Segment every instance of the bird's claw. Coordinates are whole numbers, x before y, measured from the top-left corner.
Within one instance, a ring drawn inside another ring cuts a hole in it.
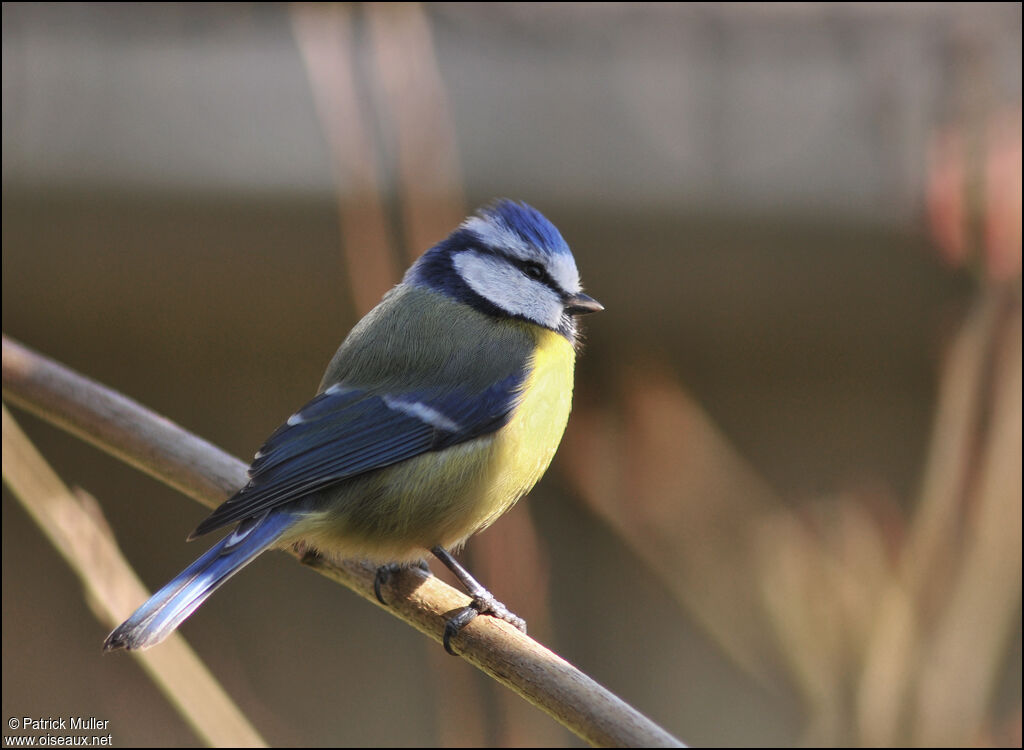
[[[399,566],[394,562],[389,564],[380,566],[376,569],[373,586],[374,593],[377,599],[382,605],[387,606],[388,604],[383,597],[382,591],[382,587],[387,584],[392,576],[399,570]]]
[[[409,567],[418,567],[429,575],[431,572],[429,566],[424,559],[410,565],[405,565],[398,563],[391,563],[377,567],[373,587],[374,592],[377,599],[383,606],[389,606],[382,594],[382,587],[388,584],[392,576]]]
[[[525,620],[511,612],[505,605],[488,593],[473,597],[471,604],[458,610],[446,621],[443,637],[443,646],[449,654],[456,655],[451,646],[451,639],[457,635],[465,626],[479,615],[484,614],[504,621],[512,625],[525,634],[527,629]]]

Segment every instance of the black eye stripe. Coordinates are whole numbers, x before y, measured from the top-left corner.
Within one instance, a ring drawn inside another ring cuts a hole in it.
[[[535,261],[526,261],[513,257],[505,256],[509,262],[520,270],[526,277],[543,284],[560,295],[562,294],[561,288],[554,280],[543,265]]]
[[[560,295],[563,294],[561,288],[549,273],[546,267],[540,262],[518,258],[498,248],[494,248],[486,245],[477,245],[474,249],[479,253],[501,258],[522,272],[526,277],[540,282]]]

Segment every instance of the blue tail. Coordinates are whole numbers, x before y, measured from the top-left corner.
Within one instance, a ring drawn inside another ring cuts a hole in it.
[[[296,517],[286,512],[268,512],[259,517],[245,520],[228,536],[208,551],[143,604],[131,617],[115,629],[105,641],[104,650],[148,648],[164,640],[220,586],[264,551],[274,545],[294,522]]]

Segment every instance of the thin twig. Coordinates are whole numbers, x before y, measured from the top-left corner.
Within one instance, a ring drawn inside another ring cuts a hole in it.
[[[245,465],[216,448],[123,396],[81,376],[4,336],[2,347],[3,397],[66,429],[211,506],[221,502],[229,491],[245,482]],[[682,746],[680,741],[564,660],[509,625],[494,618],[480,617],[469,624],[452,643],[464,659],[516,692],[592,745],[641,747]],[[391,593],[392,604],[385,609],[440,643],[447,613],[467,604],[467,596],[415,568],[398,577]],[[373,590],[374,569],[359,562],[334,563],[308,555],[302,562],[348,587],[368,601],[376,602]]]
[[[362,5],[372,41],[374,79],[380,102],[379,111],[388,118],[394,133],[406,254],[406,260],[410,263],[458,225],[467,213],[454,125],[447,89],[441,76],[430,24],[426,10],[420,3],[368,3]]]
[[[313,98],[329,149],[336,184],[343,254],[352,279],[360,280],[350,285],[356,309],[361,316],[375,306],[382,295],[400,276],[392,251],[393,243],[383,200],[382,171],[377,154],[374,129],[367,123],[366,109],[360,102],[353,49],[353,8],[345,4],[292,3],[289,7],[294,36],[306,68]]]
[[[89,497],[76,497],[63,483],[4,407],[2,413],[3,476],[5,482],[83,583],[94,612],[107,627],[113,627],[129,615],[138,603],[150,595],[121,553],[109,528]],[[197,734],[210,744],[220,747],[267,747],[266,743],[183,638],[175,633],[161,648],[146,652],[135,652],[140,663]]]

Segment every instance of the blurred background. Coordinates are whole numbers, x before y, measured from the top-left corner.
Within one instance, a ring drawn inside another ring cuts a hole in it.
[[[462,558],[540,640],[680,738],[695,745],[1021,745],[1021,4],[204,4],[3,4],[3,327],[4,333],[131,397],[244,459],[315,389],[325,364],[349,328],[414,259],[473,209],[499,196],[524,200],[546,213],[573,247],[586,287],[608,310],[589,319],[571,426],[553,467],[526,501],[469,544]],[[270,745],[579,746],[567,730],[398,621],[281,555],[268,554],[224,588],[181,630]],[[77,581],[5,486],[3,504],[3,716],[93,716],[108,720],[116,746],[201,744],[130,656],[100,653],[109,626],[95,619]],[[183,543],[206,509],[17,409],[13,414],[64,480],[95,495],[129,562],[156,589],[198,555],[204,543]]]

